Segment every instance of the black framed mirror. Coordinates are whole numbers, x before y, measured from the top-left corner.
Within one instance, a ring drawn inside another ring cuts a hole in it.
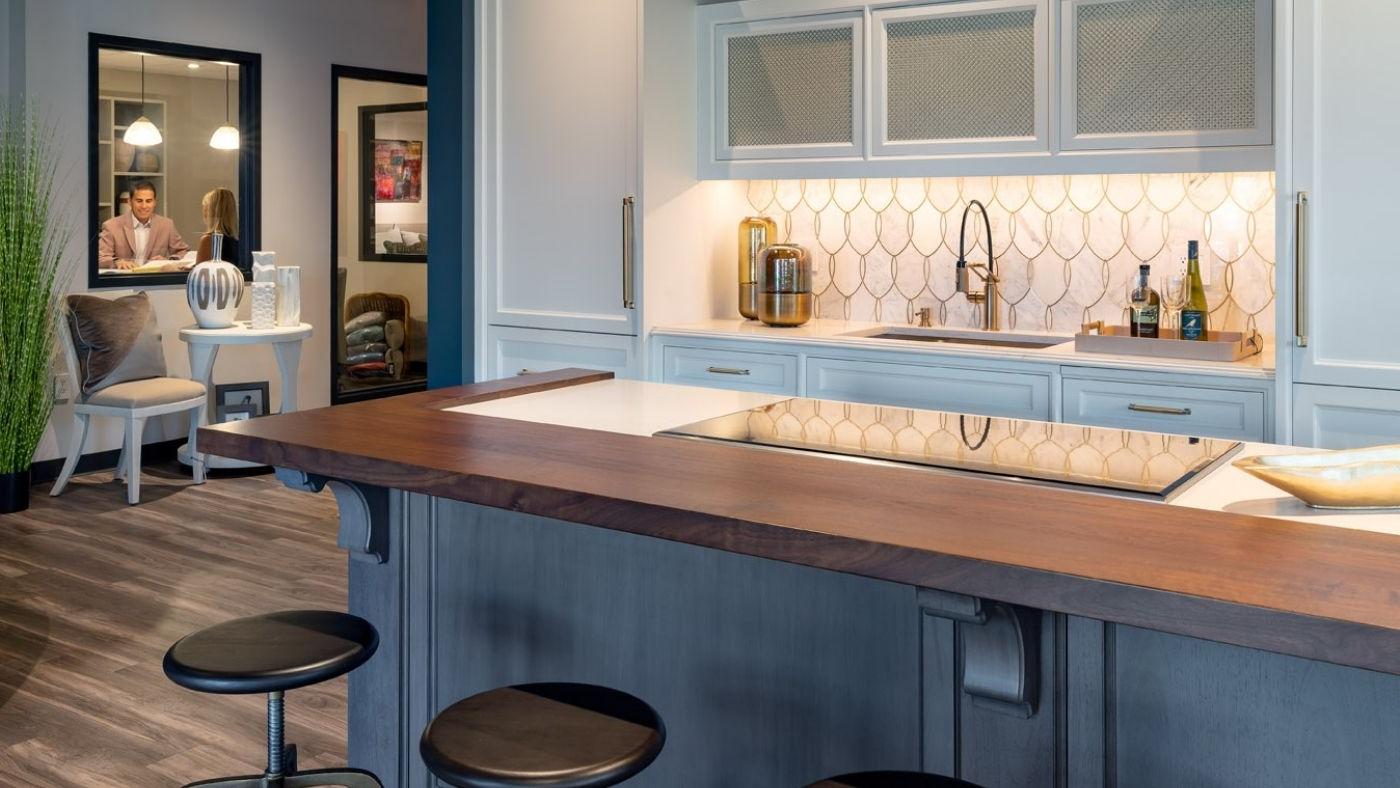
[[[332,246],[336,263],[330,284],[332,292],[331,402],[336,404],[423,390],[427,383],[428,292],[427,213],[430,185],[427,180],[427,78],[423,75],[339,65],[332,65],[332,137],[330,153],[332,177]]]
[[[359,107],[360,177],[360,256],[363,261],[427,263],[427,197],[424,177],[427,113],[426,101]]]
[[[225,236],[221,257],[251,275],[251,253],[260,247],[260,54],[93,33],[89,35],[89,288],[123,288],[184,283],[189,268],[213,254],[206,236],[217,231]]]

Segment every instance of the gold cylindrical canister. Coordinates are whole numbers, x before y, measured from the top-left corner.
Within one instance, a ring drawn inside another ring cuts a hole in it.
[[[799,326],[810,320],[813,309],[813,297],[811,291],[811,258],[806,248],[793,244],[776,244],[765,247],[760,256],[757,307],[758,319],[770,326]]]
[[[740,222],[738,230],[738,290],[740,315],[748,319],[757,319],[757,296],[758,266],[760,254],[765,247],[777,240],[777,225],[772,219],[762,216],[747,217]]]

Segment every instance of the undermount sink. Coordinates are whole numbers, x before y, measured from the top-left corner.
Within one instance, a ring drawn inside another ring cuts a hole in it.
[[[1072,337],[1037,334],[1024,334],[970,330],[922,328],[904,326],[885,326],[841,335],[844,336],[904,342],[939,343],[1026,349],[1043,349],[1073,341]]]

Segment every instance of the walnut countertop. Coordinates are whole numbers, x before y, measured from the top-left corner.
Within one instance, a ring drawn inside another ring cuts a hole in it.
[[[931,474],[918,469],[853,463],[816,455],[787,454],[584,426],[457,412],[448,408],[608,380],[609,374],[569,370],[207,427],[200,431],[201,449],[297,470],[912,585],[928,587],[1353,666],[1400,674],[1400,537],[1375,530],[1127,500],[999,480]],[[713,392],[713,399],[676,390],[696,419],[751,406],[730,392]]]

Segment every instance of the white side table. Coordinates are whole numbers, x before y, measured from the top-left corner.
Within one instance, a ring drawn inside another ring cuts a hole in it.
[[[279,414],[297,410],[297,377],[303,340],[313,335],[313,327],[306,322],[295,326],[281,326],[268,329],[252,329],[247,321],[237,321],[233,327],[218,329],[207,329],[191,326],[179,330],[179,339],[187,343],[192,379],[204,384],[212,395],[213,390],[212,377],[213,369],[219,346],[227,345],[269,344],[273,349],[279,370],[281,389]],[[206,468],[223,469],[253,468],[261,467],[258,463],[206,454]],[[180,462],[191,465],[187,444],[181,446],[178,453]],[[206,408],[203,422],[208,425],[211,409]]]

